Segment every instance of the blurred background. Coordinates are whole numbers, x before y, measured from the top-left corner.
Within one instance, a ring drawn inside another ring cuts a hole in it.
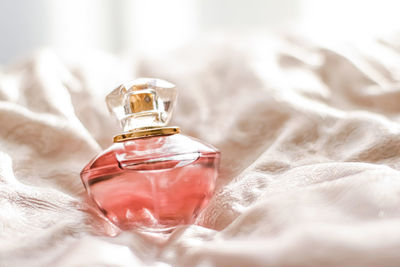
[[[24,57],[38,49],[49,48],[62,52],[93,50],[104,51],[115,54],[133,53],[149,54],[164,53],[169,50],[213,36],[213,38],[225,38],[230,35],[262,35],[270,32],[275,33],[295,32],[302,35],[313,36],[332,41],[393,32],[399,28],[398,12],[400,8],[400,0],[381,0],[377,1],[359,0],[245,0],[92,0],[0,0],[0,64],[3,65]]]

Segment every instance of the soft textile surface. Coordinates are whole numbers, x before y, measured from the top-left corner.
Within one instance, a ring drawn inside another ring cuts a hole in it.
[[[257,41],[250,44],[205,44],[187,47],[163,57],[132,60],[121,60],[100,54],[87,54],[75,60],[65,60],[47,51],[42,52],[28,60],[4,68],[0,76],[0,266],[310,266],[400,266],[400,41],[392,38],[333,47],[292,39]],[[173,125],[180,125],[184,133],[205,140],[221,150],[223,159],[216,194],[196,225],[181,227],[168,238],[159,236],[143,236],[130,231],[121,233],[102,219],[85,200],[84,190],[79,177],[80,170],[97,153],[111,144],[111,137],[119,131],[116,122],[108,114],[103,99],[106,93],[120,83],[140,76],[164,78],[177,84],[181,91]]]

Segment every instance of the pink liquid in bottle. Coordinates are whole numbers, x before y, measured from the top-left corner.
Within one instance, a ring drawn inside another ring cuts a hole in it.
[[[160,136],[143,138],[116,143],[92,160],[81,172],[81,178],[89,195],[108,219],[124,230],[133,229],[154,232],[168,232],[174,229],[178,224],[192,224],[208,202],[213,193],[219,165],[220,153],[211,146],[181,134],[174,135]]]

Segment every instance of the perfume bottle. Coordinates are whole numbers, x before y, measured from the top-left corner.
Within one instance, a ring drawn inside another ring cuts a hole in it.
[[[106,100],[109,109],[118,119],[124,132],[114,137],[114,143],[107,149],[98,155],[84,167],[81,173],[81,178],[89,196],[108,219],[123,230],[131,229],[148,232],[170,232],[179,224],[191,224],[207,204],[213,193],[216,180],[218,173],[220,154],[214,147],[194,138],[180,134],[179,127],[167,127],[176,101],[177,89],[173,84],[159,79],[141,78],[120,86],[107,95]]]

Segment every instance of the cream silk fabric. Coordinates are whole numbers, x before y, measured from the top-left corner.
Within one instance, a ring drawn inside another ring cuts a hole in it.
[[[0,266],[400,266],[400,40],[395,38],[355,43],[335,47],[292,39],[268,40],[246,44],[205,44],[189,47],[162,57],[130,60],[95,54],[85,54],[77,60],[66,60],[46,50],[29,59],[4,68],[0,73]],[[103,220],[86,202],[79,174],[84,165],[100,151],[110,145],[112,136],[119,132],[117,124],[107,111],[103,100],[106,93],[122,82],[138,77],[158,77],[174,82],[180,89],[180,97],[172,125],[179,125],[185,134],[205,140],[221,150],[223,159],[216,194],[196,225],[181,227],[167,239],[160,236],[144,236],[131,232],[118,233],[117,229]]]

